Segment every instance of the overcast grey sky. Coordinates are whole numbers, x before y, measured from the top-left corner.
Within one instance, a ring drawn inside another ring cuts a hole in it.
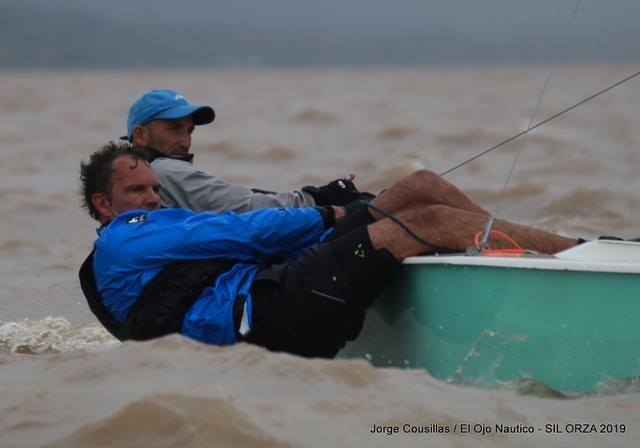
[[[289,0],[112,0],[101,2],[86,0],[0,0],[0,67],[59,67],[108,66],[136,68],[142,66],[299,65],[473,64],[549,62],[557,57],[559,62],[640,62],[640,0],[582,0],[576,17],[572,19],[578,0],[326,0],[319,1]]]

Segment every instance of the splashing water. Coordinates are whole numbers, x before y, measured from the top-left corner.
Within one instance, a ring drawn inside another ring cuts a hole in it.
[[[93,351],[119,344],[117,340],[98,324],[91,324],[75,328],[63,317],[46,317],[39,320],[24,319],[14,322],[0,323],[0,351],[15,354],[32,354],[36,355],[84,350],[85,351]]]

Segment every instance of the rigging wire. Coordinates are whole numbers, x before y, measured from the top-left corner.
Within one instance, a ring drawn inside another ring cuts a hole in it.
[[[555,119],[583,105],[617,87],[633,79],[640,75],[640,71],[637,71],[593,94],[566,108],[558,112],[514,135],[475,155],[440,173],[440,176],[445,176],[450,173],[487,154],[494,151],[526,134],[535,129],[542,126]],[[581,0],[579,0],[578,7],[581,1]]]
[[[478,247],[480,249],[485,248],[495,220],[511,180],[512,176],[521,154],[525,147],[529,132],[527,131],[524,135],[509,171],[493,213],[488,217],[483,228],[483,232]],[[561,47],[557,46],[553,64],[547,75],[542,90],[538,98],[530,118],[527,129],[531,128],[547,90],[558,63]],[[571,28],[578,13],[582,0],[577,0],[575,9],[569,23],[568,30]]]
[[[594,94],[593,94],[577,103],[543,120],[513,136],[476,155],[439,174],[443,176],[483,156],[488,153],[493,151],[539,127],[555,119],[584,104],[609,91],[623,84],[640,75],[640,71],[638,71]]]

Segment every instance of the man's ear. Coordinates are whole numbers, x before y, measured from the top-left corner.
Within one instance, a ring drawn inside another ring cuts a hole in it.
[[[144,126],[138,125],[134,127],[132,135],[132,144],[139,146],[146,146],[148,142],[148,129]]]
[[[111,221],[115,216],[111,206],[111,203],[107,196],[103,193],[94,193],[91,198],[91,201],[93,205],[97,210],[99,214],[99,222],[103,223]]]

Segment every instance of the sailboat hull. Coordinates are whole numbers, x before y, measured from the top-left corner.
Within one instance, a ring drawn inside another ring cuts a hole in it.
[[[634,271],[637,265],[627,263],[627,269],[594,269],[578,262],[557,260],[534,260],[512,264],[490,257],[459,257],[442,257],[417,258],[407,265],[402,277],[369,312],[362,334],[341,353],[345,356],[364,356],[377,366],[424,367],[432,376],[452,382],[492,387],[531,377],[557,390],[576,392],[594,392],[603,383],[640,376],[640,275]]]

